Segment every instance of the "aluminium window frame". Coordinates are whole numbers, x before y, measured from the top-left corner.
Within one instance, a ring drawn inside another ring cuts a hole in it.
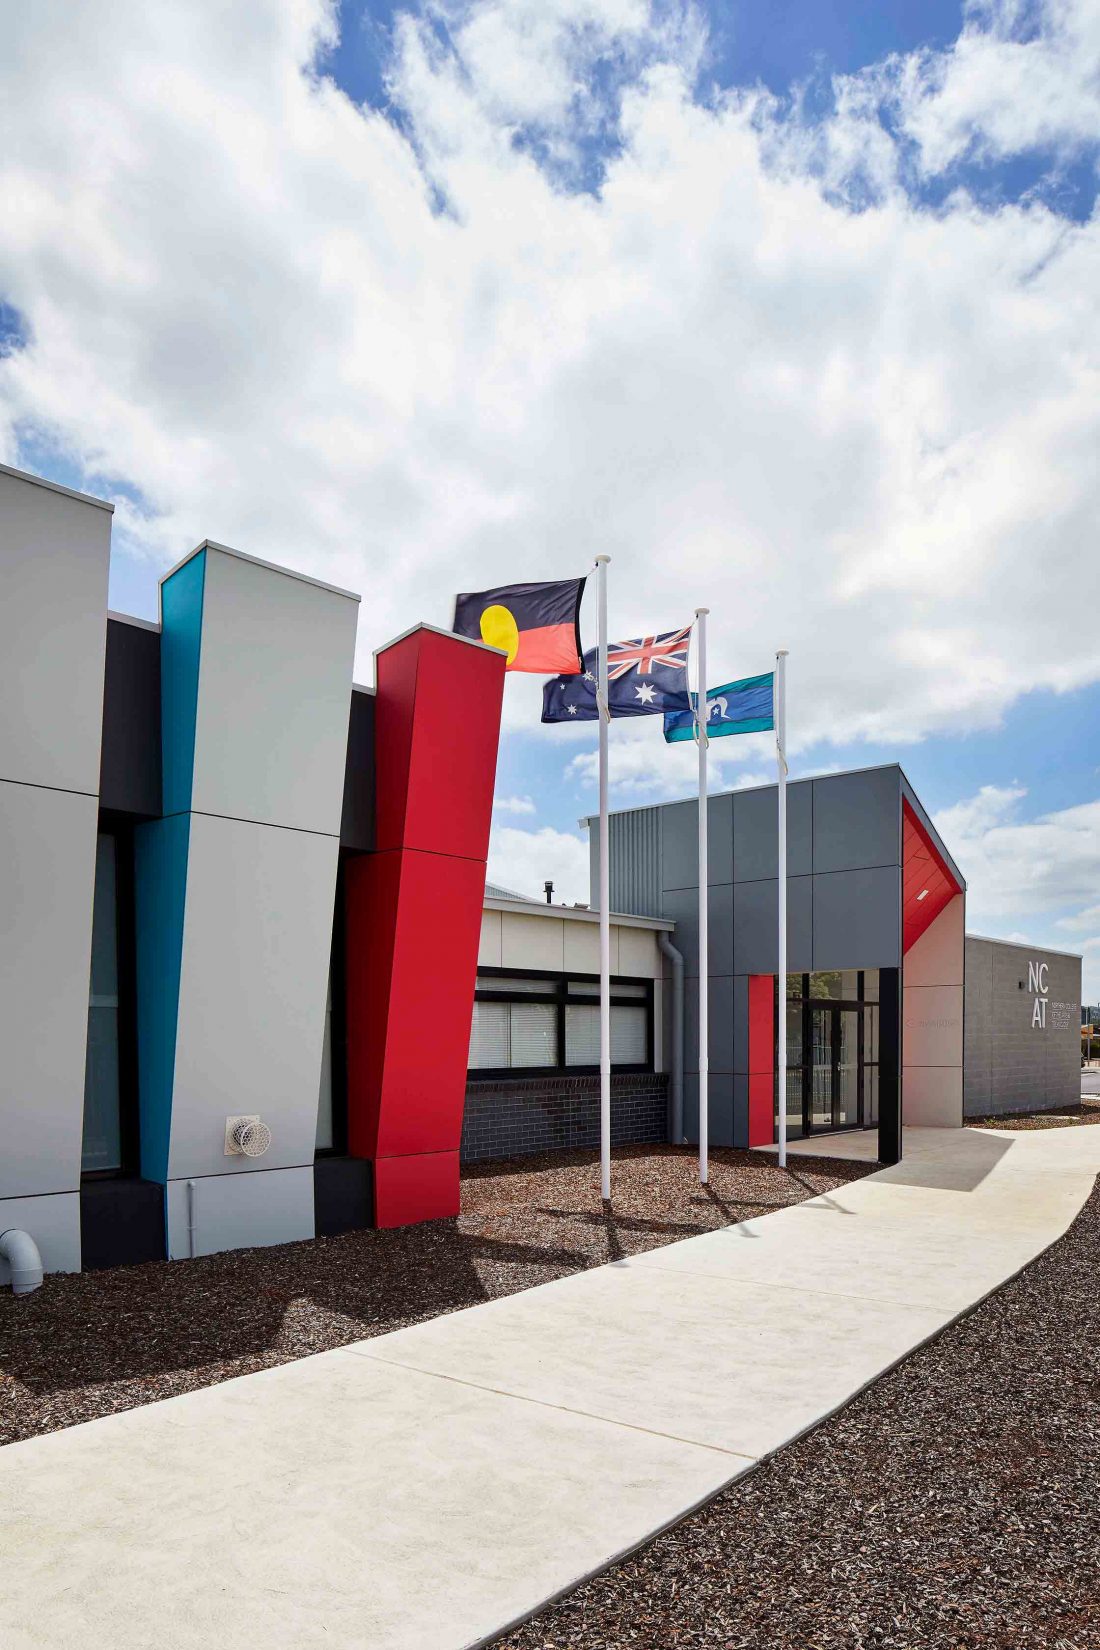
[[[598,998],[589,993],[569,992],[569,981],[599,984],[600,975],[578,970],[562,971],[478,965],[477,978],[521,979],[551,983],[556,989],[543,993],[519,993],[475,987],[474,1000],[511,1004],[551,1003],[556,1008],[555,1025],[559,1063],[555,1065],[493,1068],[487,1067],[467,1067],[467,1082],[582,1077],[599,1075],[600,1065],[563,1064],[566,1047],[566,1008],[571,1006],[598,1007]],[[610,1000],[612,1007],[645,1008],[646,1056],[642,1063],[612,1063],[612,1074],[651,1074],[655,1071],[654,980],[642,976],[612,975]],[[616,995],[616,985],[645,988],[644,997]]]
[[[117,1020],[120,1141],[119,1166],[80,1171],[80,1183],[140,1178],[140,1130],[137,1026],[134,828],[141,820],[102,809],[97,824],[97,835],[110,835],[114,840],[115,876],[115,907],[118,990]]]

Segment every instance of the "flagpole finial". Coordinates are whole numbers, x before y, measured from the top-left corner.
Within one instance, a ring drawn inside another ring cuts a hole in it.
[[[708,607],[697,607],[695,610],[695,617],[705,616],[709,614],[710,610]]]
[[[776,657],[787,657],[789,654],[789,650],[785,648],[781,648],[776,650]]]
[[[594,559],[596,564],[608,564],[612,558],[607,554],[597,554]]]

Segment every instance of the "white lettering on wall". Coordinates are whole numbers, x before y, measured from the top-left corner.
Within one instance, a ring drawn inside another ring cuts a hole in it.
[[[1049,982],[1049,966],[1047,962],[1030,961],[1028,967],[1028,988],[1034,995],[1031,1025],[1033,1029],[1046,1029]]]

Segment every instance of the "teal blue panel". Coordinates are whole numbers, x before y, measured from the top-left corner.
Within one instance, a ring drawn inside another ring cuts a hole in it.
[[[182,813],[135,827],[134,839],[137,1028],[141,1174],[144,1179],[166,1183],[168,1169],[190,822],[190,814]]]
[[[191,808],[206,556],[203,549],[163,582],[161,590],[161,622],[162,812],[167,815],[185,812]]]

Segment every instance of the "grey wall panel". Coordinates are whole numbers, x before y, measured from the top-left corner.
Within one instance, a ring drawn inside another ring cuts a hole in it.
[[[726,975],[711,975],[708,999],[708,1036],[710,1069],[714,1072],[731,1072],[735,1069],[734,1056],[733,977]],[[698,1071],[699,1031],[699,981],[697,977],[685,980],[684,1058],[686,1071]]]
[[[749,1048],[748,1023],[748,975],[740,974],[734,976],[732,984],[733,1020],[733,1061],[732,1070],[736,1073],[747,1073]]]
[[[749,1133],[748,1120],[749,1116],[748,1079],[746,1075],[735,1075],[733,1081],[733,1131],[732,1146],[747,1150],[749,1142]]]
[[[350,693],[358,608],[357,600],[208,545],[203,596],[192,810],[337,836],[340,830],[349,726]]]
[[[353,689],[351,697],[340,834],[341,846],[361,851],[373,850],[375,837],[375,754],[374,731],[375,699],[373,694]]]
[[[900,864],[901,776],[898,767],[881,768],[814,779],[813,872],[831,872]]]
[[[0,1197],[75,1190],[79,1183],[83,1113],[97,817],[97,800],[92,796],[0,781],[0,1188]]]
[[[665,805],[661,811],[661,877],[663,890],[678,889],[698,886],[698,823],[697,802],[686,801]]]
[[[713,1071],[709,1074],[708,1089],[709,1144],[713,1147],[730,1147],[734,1145],[734,1085],[738,1081],[732,1074]],[[698,1143],[698,1073],[687,1073],[684,1082],[684,1121],[685,1139],[692,1144]]]
[[[667,890],[663,895],[661,915],[675,923],[675,931],[670,938],[683,957],[685,978],[699,973],[698,944],[698,891],[694,888]]]
[[[813,969],[898,967],[901,959],[901,870],[898,865],[813,876]]]
[[[255,1172],[247,1176],[211,1176],[194,1180],[195,1253],[201,1255],[242,1247],[266,1246],[314,1237],[314,1177],[312,1163],[307,1167]],[[167,1223],[169,1259],[184,1259],[190,1256],[186,1180],[173,1180],[167,1186]]]
[[[732,792],[709,797],[708,804],[708,880],[712,886],[733,882],[733,797]]]
[[[968,937],[966,943],[967,970],[965,994],[966,1037],[964,1103],[968,1116],[1048,1109],[1079,1102],[1081,962],[1077,957],[1025,946]],[[1028,970],[1030,965],[1045,964],[1046,994],[1036,992]],[[1041,1023],[1035,1024],[1035,1002],[1045,1000]]]
[[[729,975],[733,973],[734,911],[734,891],[731,883],[717,885],[711,884],[708,890],[708,972],[718,975]]]
[[[661,808],[634,809],[611,817],[609,823],[610,858],[610,904],[613,911],[638,915],[658,915],[660,908],[661,876]],[[598,904],[598,821],[592,821],[590,829],[594,852],[591,904]]]
[[[7,1199],[0,1199],[0,1232],[13,1228],[27,1231],[38,1246],[45,1272],[75,1272],[81,1270],[80,1215],[80,1193],[74,1191],[61,1194]],[[10,1266],[0,1257],[0,1287],[10,1285]]]
[[[195,814],[191,819],[172,1105],[168,1178],[213,1174],[245,1175],[313,1162],[338,853],[337,839]],[[259,1113],[272,1129],[274,1143],[261,1161],[224,1156],[224,1125],[227,1114]]]
[[[157,630],[111,618],[107,622],[101,761],[99,789],[101,808],[147,818],[157,817],[161,810],[160,634]]]
[[[771,787],[735,792],[733,796],[734,850],[734,880],[738,882],[775,878],[778,870],[778,814],[777,787]],[[812,869],[813,784],[809,780],[788,785],[788,874],[793,877],[809,874]]]
[[[772,880],[735,885],[735,914],[734,973],[739,974],[775,974],[778,964],[778,881]],[[787,927],[788,967],[792,973],[812,968],[813,903],[812,894],[813,879],[807,876],[788,877],[787,901],[788,913]]]
[[[0,740],[0,779],[95,794],[99,784],[101,719],[111,517],[109,509],[0,467]]]

